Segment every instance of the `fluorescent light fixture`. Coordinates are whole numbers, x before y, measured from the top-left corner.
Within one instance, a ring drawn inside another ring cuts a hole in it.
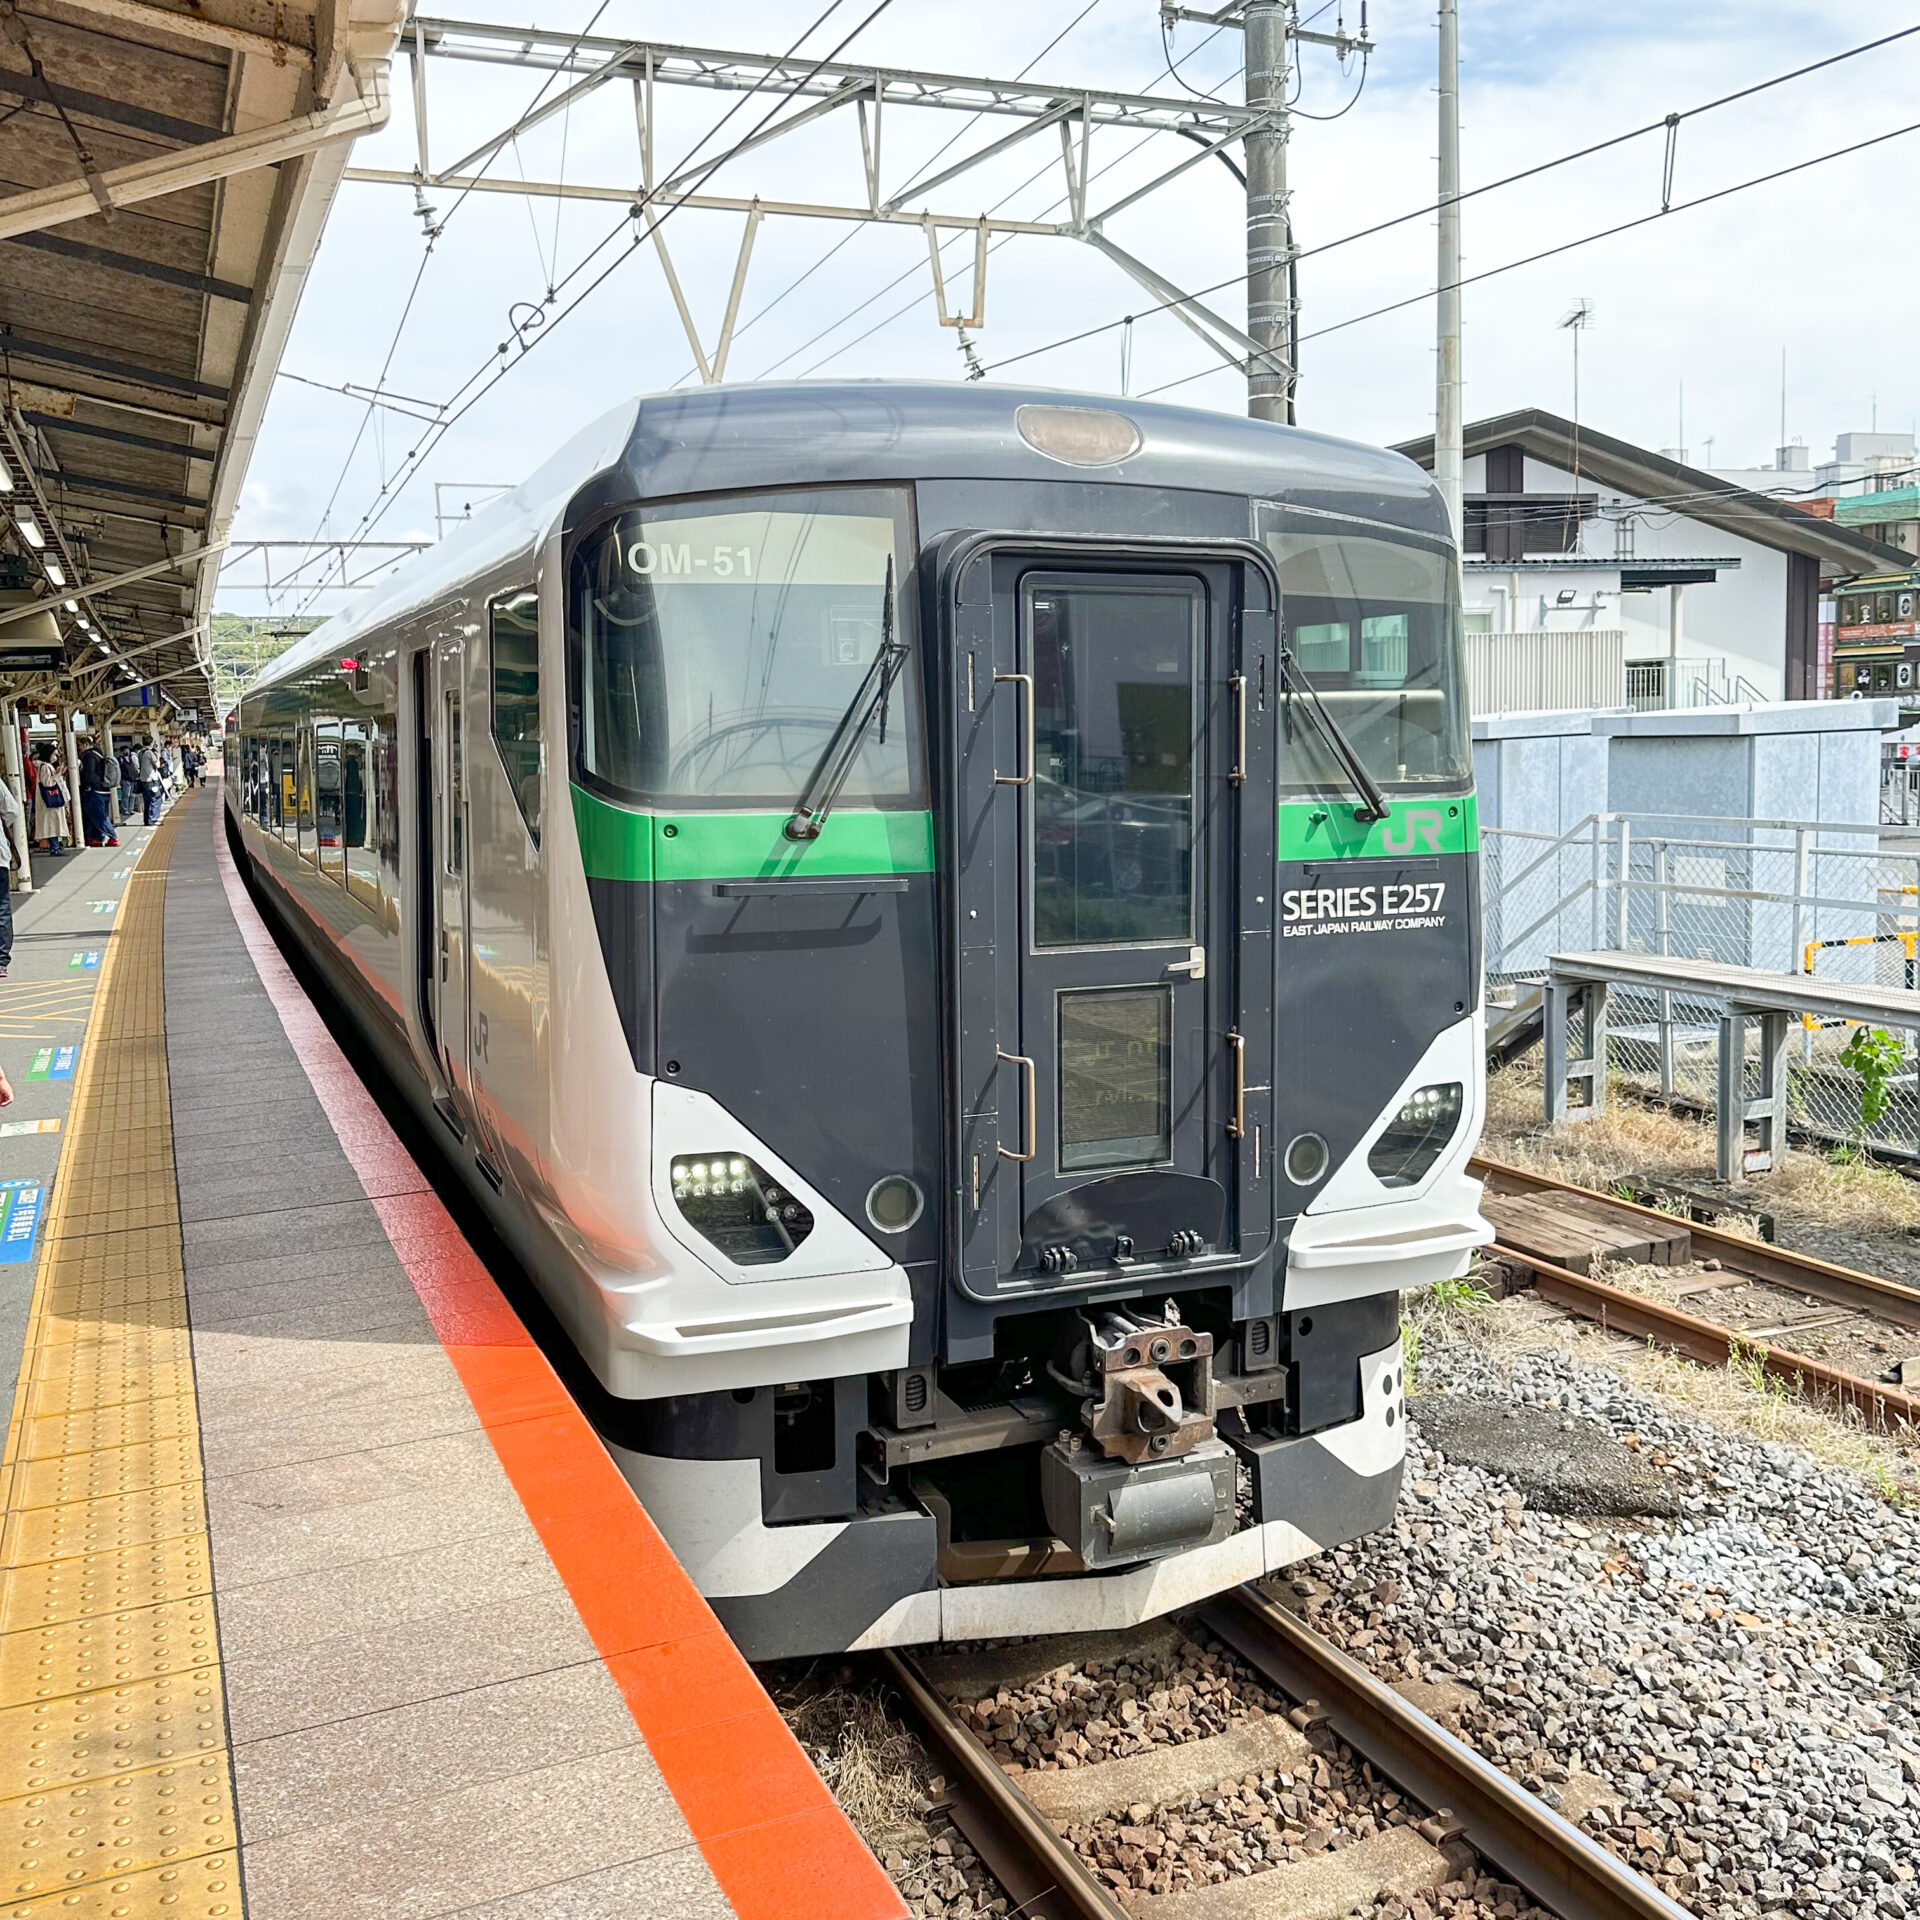
[[[16,523],[21,535],[31,547],[37,550],[44,547],[45,539],[37,523],[31,515],[23,513],[17,517]]]
[[[67,611],[78,616],[80,612],[80,606],[78,601],[74,599],[69,599],[64,603]]]
[[[67,583],[64,571],[57,561],[49,557],[45,563],[46,571],[49,579],[56,588],[64,588]]]
[[[14,490],[14,482],[10,471],[3,457],[0,457],[0,494],[8,494]]]

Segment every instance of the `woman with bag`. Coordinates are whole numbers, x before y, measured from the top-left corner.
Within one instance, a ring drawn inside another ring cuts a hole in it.
[[[62,855],[64,849],[67,797],[57,764],[47,743],[41,742],[34,747],[34,768],[40,850],[54,856]]]
[[[139,751],[137,763],[144,803],[144,823],[149,826],[157,825],[161,816],[163,788],[159,762],[151,744],[143,744]]]

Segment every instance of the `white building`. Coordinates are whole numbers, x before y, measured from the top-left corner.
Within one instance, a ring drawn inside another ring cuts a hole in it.
[[[1622,706],[1661,707],[1819,698],[1831,679],[1821,655],[1819,605],[1823,581],[1906,568],[1910,558],[1868,534],[1543,411],[1527,410],[1472,424],[1465,430],[1465,611],[1475,712]],[[1399,449],[1430,469],[1431,437]]]
[[[1875,431],[1837,434],[1833,458],[1815,467],[1809,449],[1799,440],[1777,450],[1773,465],[1750,469],[1715,467],[1709,470],[1715,478],[1746,489],[1791,500],[1805,500],[1816,496],[1869,494],[1882,488],[1910,485],[1915,471],[1915,438],[1912,432]]]

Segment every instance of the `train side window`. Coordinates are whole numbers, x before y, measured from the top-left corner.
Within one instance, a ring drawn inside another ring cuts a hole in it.
[[[540,843],[542,794],[537,594],[529,588],[500,597],[490,604],[491,727],[494,740],[518,808],[536,847]]]
[[[461,701],[458,690],[448,689],[444,695],[447,763],[445,854],[445,870],[455,877],[464,871],[464,774]]]

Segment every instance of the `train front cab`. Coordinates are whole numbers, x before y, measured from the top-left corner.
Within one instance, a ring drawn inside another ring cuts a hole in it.
[[[755,1655],[1126,1624],[1267,1572],[1390,1520],[1405,1452],[1397,1295],[1455,1272],[1487,1234],[1465,1166],[1482,1103],[1474,832],[1450,558],[1438,539],[1260,505],[1234,527],[1213,502],[1173,536],[1107,532],[1044,536],[921,529],[918,587],[889,618],[918,655],[893,701],[894,755],[820,835],[842,853],[818,872],[789,844],[773,878],[651,886],[643,908],[588,876],[635,1063],[733,1118],[724,1156],[651,1143],[664,1216],[711,1206],[694,1188],[780,1180],[811,1235],[859,1221],[909,1283],[913,1322],[874,1371],[623,1401],[609,1423],[615,1455],[735,1636]],[[1376,818],[1279,656],[1282,630],[1340,736],[1388,790]],[[717,840],[723,816],[681,812],[652,833]],[[575,792],[583,846],[600,831],[597,796]],[[865,660],[884,622],[864,613]]]

